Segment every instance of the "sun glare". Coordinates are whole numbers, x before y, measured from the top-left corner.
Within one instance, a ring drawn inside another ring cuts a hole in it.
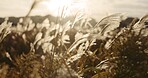
[[[49,7],[47,7],[52,13],[52,15],[57,16],[61,16],[61,14],[64,10],[64,12],[67,16],[72,15],[78,12],[78,11],[82,11],[83,10],[84,11],[86,7],[86,2],[83,1],[85,0],[50,0],[48,5],[47,6]]]

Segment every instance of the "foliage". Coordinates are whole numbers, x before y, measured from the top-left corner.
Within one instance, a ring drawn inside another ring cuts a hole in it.
[[[69,21],[61,26],[60,21],[59,24],[50,23],[44,24],[45,23],[34,25],[36,24],[30,23],[23,25],[19,25],[12,27],[10,23],[5,22],[0,25],[0,77],[3,78],[82,78],[80,77],[89,78],[144,78],[148,76],[148,35],[147,28],[146,24],[148,15],[145,16],[135,23],[134,21],[127,27],[123,28],[119,26],[122,21],[122,14],[113,14],[113,15],[106,17],[99,22],[96,26],[90,26],[89,21],[82,21],[89,18],[84,18],[78,15],[74,21]],[[81,24],[76,24],[79,22]]]

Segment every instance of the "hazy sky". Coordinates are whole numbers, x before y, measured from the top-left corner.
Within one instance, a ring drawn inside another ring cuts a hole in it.
[[[101,18],[107,15],[115,13],[124,13],[128,16],[131,16],[140,17],[146,14],[148,14],[148,0],[83,0],[82,3],[83,4],[85,4],[85,12],[86,14],[95,18]],[[0,17],[15,16],[22,16],[26,15],[30,7],[33,2],[33,0],[0,0]],[[52,7],[56,7],[58,4],[58,2],[55,2],[53,5],[52,1],[55,1],[53,0],[45,0],[39,3],[38,3],[34,10],[33,10],[31,15],[37,15],[42,14],[40,15],[51,14],[55,15],[55,12],[52,12],[56,9]],[[61,0],[62,2],[65,0]],[[59,4],[61,3],[59,0]],[[55,0],[56,1],[58,0]]]

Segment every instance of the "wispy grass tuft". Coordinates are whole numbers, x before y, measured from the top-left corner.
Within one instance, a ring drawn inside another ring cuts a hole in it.
[[[128,26],[123,28],[119,26],[123,19],[122,20],[123,15],[119,13],[108,16],[103,19],[94,26],[89,24],[91,19],[84,16],[80,13],[77,13],[73,20],[68,20],[65,24],[61,24],[59,20],[58,23],[48,23],[47,25],[43,23],[35,25],[34,23],[29,22],[25,25],[21,25],[19,24],[15,27],[5,21],[4,23],[0,25],[0,77],[5,78],[144,78],[148,76],[148,61],[147,63],[148,57],[148,40],[147,27],[146,23],[147,22],[148,15],[144,16],[139,21],[135,23],[131,22]],[[60,19],[64,21],[65,15],[64,9]],[[29,12],[26,17],[28,19]],[[34,4],[31,6],[33,7],[36,5]]]

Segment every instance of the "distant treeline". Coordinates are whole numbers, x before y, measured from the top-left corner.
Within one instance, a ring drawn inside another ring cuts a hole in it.
[[[33,23],[37,24],[40,23],[38,24],[44,23],[42,22],[46,19],[48,19],[50,24],[52,22],[57,23],[64,24],[68,21],[71,20],[69,21],[74,21],[74,17],[70,16],[63,19],[60,19],[60,17],[56,17],[49,15],[45,15],[47,16],[30,16],[29,18],[31,19]],[[8,17],[4,18],[0,18],[0,26],[6,19],[8,23],[9,22],[12,23],[12,26],[16,26],[18,23],[21,24],[23,23],[19,21],[21,20],[20,19],[24,20],[26,18],[24,17]],[[140,19],[139,18],[129,17],[127,18],[121,22],[119,27],[126,27],[128,25],[135,19],[135,23],[136,22]],[[94,26],[98,23],[97,22],[95,19],[91,18],[93,20],[89,20],[89,23],[93,26]],[[148,25],[147,21],[146,24],[147,25]]]
[[[54,22],[56,24],[61,24],[62,25],[69,21],[74,22],[75,18],[74,16],[70,16],[65,18],[56,17],[49,15],[45,15],[47,16],[31,16],[27,17],[33,22],[31,23],[39,24],[43,23],[45,19],[48,19],[49,21],[49,23]],[[7,23],[12,23],[12,26],[16,26],[19,22],[19,24],[23,24],[23,21],[20,20],[24,20],[27,18],[23,17],[7,17],[5,18],[0,18],[0,25],[5,21],[7,20]],[[92,19],[86,22],[88,22],[93,26],[94,26],[98,23],[97,22],[95,19],[91,18]],[[76,23],[75,24],[79,25],[80,23],[80,21],[79,21]]]
[[[37,24],[38,23],[42,23],[46,18],[50,20],[50,22],[54,21],[52,22],[56,21],[56,17],[54,17],[50,15],[45,15],[47,16],[32,16],[28,17],[32,20],[32,22]],[[9,22],[12,23],[13,26],[15,26],[19,23],[22,23],[24,21],[20,22],[21,18],[23,20],[26,18],[24,17],[8,17],[4,18],[0,18],[0,24],[2,24],[6,19],[9,24]]]

